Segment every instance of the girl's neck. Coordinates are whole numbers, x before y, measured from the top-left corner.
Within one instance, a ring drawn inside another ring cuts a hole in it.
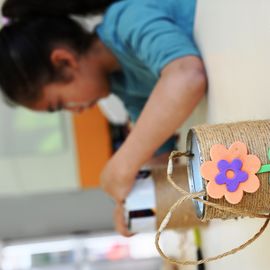
[[[95,54],[96,57],[98,57],[104,69],[107,73],[111,73],[122,70],[121,69],[121,66],[117,58],[109,48],[97,37],[97,38],[93,43],[90,50],[90,53]]]

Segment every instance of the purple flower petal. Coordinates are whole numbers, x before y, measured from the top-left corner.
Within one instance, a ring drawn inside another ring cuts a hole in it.
[[[236,180],[240,182],[238,183],[242,182],[245,182],[248,178],[248,173],[247,173],[244,171],[238,171],[236,175]]]
[[[219,170],[221,171],[219,172],[222,172],[229,169],[230,167],[230,163],[228,161],[224,160],[220,160],[217,165]]]
[[[237,181],[231,181],[227,183],[227,190],[231,192],[235,192],[237,189],[240,183]]]
[[[215,179],[217,184],[222,185],[222,184],[226,184],[228,180],[228,179],[226,175],[226,171],[223,171],[217,175]]]
[[[241,160],[237,159],[234,159],[230,165],[231,170],[241,170],[243,164]]]

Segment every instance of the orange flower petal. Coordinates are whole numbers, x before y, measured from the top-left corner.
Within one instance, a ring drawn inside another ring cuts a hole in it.
[[[248,155],[242,158],[243,165],[242,168],[242,170],[249,173],[254,174],[258,172],[261,167],[261,162],[259,158],[257,156],[253,155]]]
[[[242,200],[243,194],[243,190],[240,188],[239,188],[234,192],[227,192],[225,193],[225,197],[228,202],[232,204],[237,204]]]
[[[226,185],[219,185],[214,182],[216,181],[210,181],[207,185],[206,187],[207,193],[211,198],[218,199],[222,198],[225,194],[227,192]]]
[[[259,189],[260,185],[260,181],[256,175],[252,174],[251,174],[246,182],[241,183],[240,186],[243,190],[249,193],[253,193],[257,191]]]
[[[241,159],[247,155],[247,148],[246,144],[245,144],[242,142],[239,141],[234,143],[230,146],[229,151],[230,153],[233,157],[233,159],[237,158]]]
[[[210,154],[211,160],[218,162],[218,161],[223,160],[221,159],[227,160],[229,152],[227,148],[223,145],[219,144],[216,144],[212,146],[210,150]]]
[[[218,168],[216,163],[212,161],[206,161],[201,165],[200,170],[202,177],[206,179],[207,180],[214,180],[216,176],[219,172]]]

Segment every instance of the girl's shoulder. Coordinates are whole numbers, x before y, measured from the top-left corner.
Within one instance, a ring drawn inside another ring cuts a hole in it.
[[[186,20],[190,17],[193,17],[197,0],[163,0],[165,1],[157,0],[120,0],[111,5],[106,11],[103,18],[103,23],[105,27],[112,28],[116,26],[121,26],[125,28],[127,23],[132,24],[135,26],[139,24],[143,21],[146,21],[154,17],[156,18],[165,16],[174,20]]]

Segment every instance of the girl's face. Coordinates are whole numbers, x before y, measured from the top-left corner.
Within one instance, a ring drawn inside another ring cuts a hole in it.
[[[100,98],[106,97],[109,93],[109,85],[108,80],[105,75],[99,74],[96,72],[89,73],[88,72],[88,76],[84,76],[84,74],[78,74],[72,78],[72,80],[68,82],[59,82],[51,83],[45,86],[42,90],[43,94],[39,101],[34,104],[27,106],[31,109],[37,111],[45,111],[52,112],[62,110],[67,110],[73,112],[81,112],[88,108],[92,107]]]
[[[25,105],[29,108],[38,111],[55,111],[63,109],[73,112],[80,112],[92,106],[100,99],[109,95],[109,84],[108,75],[110,72],[110,68],[114,65],[112,59],[114,59],[107,52],[102,43],[100,46],[100,53],[95,47],[95,50],[89,52],[89,54],[79,58],[71,52],[65,49],[57,49],[52,53],[51,58],[52,63],[56,66],[65,63],[65,74],[71,79],[67,82],[55,82],[45,85],[42,90],[42,96],[38,101],[31,105],[27,104]]]

